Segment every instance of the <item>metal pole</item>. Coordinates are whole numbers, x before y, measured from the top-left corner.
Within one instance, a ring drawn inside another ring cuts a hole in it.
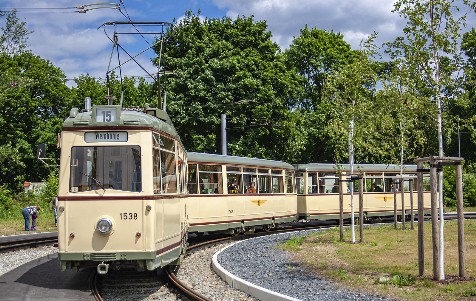
[[[423,191],[424,187],[423,182],[423,172],[421,171],[423,168],[423,162],[418,161],[417,166],[417,170],[421,170],[417,174],[417,185],[416,190],[417,188],[418,208],[418,254],[419,272],[419,276],[424,276],[424,208]]]
[[[354,183],[355,182],[351,181],[349,182],[350,186],[351,210],[351,239],[352,243],[355,243],[355,219],[354,215],[355,211],[354,204]],[[354,128],[354,119],[352,119],[349,126],[350,130],[349,141],[349,156],[350,170],[351,176],[353,175],[354,163],[354,148],[353,144]]]
[[[339,175],[339,220],[340,238],[341,243],[344,239],[343,234],[343,190],[342,179],[342,175]]]
[[[464,259],[465,255],[464,234],[464,221],[463,206],[462,171],[462,165],[457,163],[456,168],[456,187],[457,205],[458,227],[458,246],[459,268],[459,277],[465,278],[465,263]]]
[[[397,204],[396,183],[398,181],[394,180],[393,185],[394,203],[394,229],[397,229],[397,218],[398,220],[397,211]]]
[[[405,230],[406,228],[405,208],[404,193],[404,182],[403,177],[401,180],[400,178],[400,182],[401,198],[402,211],[401,215],[402,225],[402,230]]]
[[[364,219],[363,206],[364,208],[363,199],[363,192],[364,186],[363,181],[363,177],[359,178],[359,220],[360,240],[361,244],[363,241],[363,229]]]
[[[226,126],[226,114],[221,114],[221,151],[222,155],[227,155],[227,145]]]
[[[414,208],[413,191],[413,179],[409,179],[410,198],[410,216],[411,230],[414,230]]]

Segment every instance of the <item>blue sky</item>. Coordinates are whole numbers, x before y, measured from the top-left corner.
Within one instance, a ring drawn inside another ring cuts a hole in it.
[[[273,39],[284,50],[289,46],[293,39],[306,24],[310,28],[318,28],[342,33],[346,41],[356,50],[359,46],[359,42],[375,31],[379,33],[377,44],[392,40],[401,33],[405,21],[392,12],[394,0],[177,0],[173,1],[157,0],[114,0],[110,2],[96,2],[85,0],[0,0],[0,10],[18,8],[17,14],[20,19],[27,22],[28,28],[34,31],[29,38],[30,49],[36,54],[51,61],[54,65],[62,69],[70,79],[86,73],[99,78],[104,78],[108,68],[112,45],[102,28],[98,29],[104,22],[121,21],[128,21],[124,15],[128,16],[134,21],[161,21],[172,22],[181,18],[186,10],[199,11],[203,17],[213,18],[247,16],[253,15],[255,20],[266,20]],[[132,56],[148,48],[147,42],[138,35],[119,35],[119,42]],[[133,62],[123,65],[123,75],[132,76],[143,76],[147,74]],[[136,58],[151,73],[157,72],[149,61],[155,54],[150,50]],[[91,5],[85,8],[107,7],[89,10],[85,13],[77,13],[75,8],[82,5]],[[469,18],[469,29],[476,24],[474,11]],[[117,54],[115,53],[110,68],[117,66]],[[122,3],[121,10],[107,8]],[[128,57],[121,51],[121,62],[127,61]],[[119,33],[128,29],[123,26],[115,28]],[[107,29],[111,34],[115,27],[108,26]],[[151,42],[154,36],[146,36],[147,41]]]

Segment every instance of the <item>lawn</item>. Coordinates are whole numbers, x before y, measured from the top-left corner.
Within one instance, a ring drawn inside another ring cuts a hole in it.
[[[445,221],[445,281],[432,281],[432,260],[431,223],[425,223],[425,266],[425,273],[423,277],[418,277],[418,230],[394,230],[393,226],[378,226],[364,229],[364,242],[353,244],[348,241],[339,242],[339,229],[325,231],[305,237],[296,237],[280,247],[292,253],[295,261],[300,264],[304,265],[313,273],[326,276],[344,287],[362,290],[371,293],[388,296],[402,300],[476,300],[476,220],[465,220],[465,252],[466,278],[461,280],[458,276],[458,262],[457,221]],[[347,227],[345,231],[345,239],[350,241],[350,231]]]

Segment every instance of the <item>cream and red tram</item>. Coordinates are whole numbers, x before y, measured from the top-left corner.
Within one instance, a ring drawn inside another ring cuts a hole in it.
[[[120,106],[110,105],[97,105],[85,110],[72,109],[69,116],[64,122],[60,139],[61,153],[58,198],[59,219],[58,224],[59,258],[62,269],[96,266],[100,273],[106,273],[111,263],[116,267],[131,265],[140,270],[145,269],[150,270],[170,264],[175,264],[185,250],[187,232],[185,214],[186,170],[186,154],[179,138],[167,114],[161,110],[149,108],[144,111],[122,110]]]
[[[297,209],[296,204],[296,194],[294,190],[294,167],[290,164],[278,161],[233,156],[188,152],[188,189],[187,208],[189,224],[189,232],[205,232],[218,231],[233,232],[254,231],[257,227],[267,229],[272,228],[279,224],[296,220]]]
[[[337,165],[333,163],[312,163],[295,165],[297,198],[299,219],[310,220],[314,219],[323,220],[339,219],[340,210],[339,203],[339,174],[341,175],[343,191],[343,204],[344,218],[350,218],[351,210],[351,203],[350,182],[346,181],[351,175],[351,169],[349,164]],[[413,207],[416,213],[418,209],[416,182],[417,169],[416,165],[404,165],[402,175],[400,165],[373,164],[354,164],[353,175],[363,176],[363,198],[364,214],[367,219],[379,219],[383,217],[394,215],[394,185],[397,192],[397,210],[402,211],[400,183],[403,177],[405,213],[410,214],[410,185],[412,185],[413,197]],[[429,177],[427,173],[424,177],[423,193],[424,199],[424,212],[429,214],[430,206]],[[354,181],[354,209],[358,214],[359,206],[359,181]]]

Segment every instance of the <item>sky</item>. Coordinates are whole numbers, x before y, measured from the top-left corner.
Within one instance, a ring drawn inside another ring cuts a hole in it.
[[[157,55],[151,49],[147,50],[156,35],[118,34],[119,45],[139,62],[142,67],[132,61],[124,51],[113,52],[112,32],[128,32],[136,30],[129,25],[102,25],[107,22],[146,21],[159,21],[172,23],[182,18],[187,10],[208,18],[221,18],[226,16],[234,19],[238,16],[254,16],[254,20],[266,20],[273,39],[284,51],[292,42],[293,38],[299,36],[300,30],[305,26],[342,33],[346,41],[355,49],[359,49],[360,42],[374,31],[378,33],[377,46],[401,35],[405,22],[397,13],[392,13],[394,0],[173,0],[117,0],[109,2],[93,2],[89,0],[0,0],[0,10],[7,11],[16,7],[18,19],[26,22],[29,29],[33,31],[29,36],[29,49],[34,53],[50,61],[64,72],[70,80],[82,74],[88,74],[95,77],[104,79],[107,71],[117,67],[119,60],[122,64],[121,71],[124,76],[146,76],[158,72],[150,60]],[[138,27],[139,31],[160,32],[161,27]],[[473,11],[469,18],[468,28],[476,27],[476,17]],[[86,9],[86,12],[77,12]],[[116,9],[120,5],[121,10]]]

